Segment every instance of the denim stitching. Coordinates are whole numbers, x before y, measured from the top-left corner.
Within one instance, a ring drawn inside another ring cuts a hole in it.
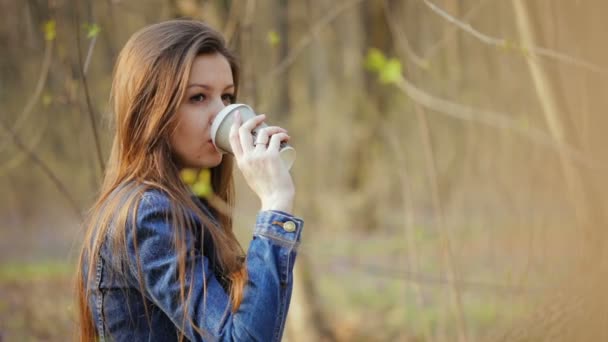
[[[279,311],[277,316],[279,320],[279,324],[275,332],[275,340],[279,341],[281,336],[282,336],[281,332],[284,330],[284,326],[286,322],[286,317],[287,311],[286,313],[287,297],[287,286],[283,287],[282,280],[280,278],[279,290],[281,294],[280,298],[279,307],[278,306]],[[280,267],[287,274],[287,279],[284,280],[287,285],[289,282],[289,274],[291,250],[290,248],[287,253],[287,261],[285,267]]]
[[[261,214],[262,216],[263,217],[276,215],[286,219],[291,220],[298,221],[298,223],[302,223],[302,221],[304,221],[297,217],[287,215],[275,210],[270,210],[266,212]],[[269,214],[272,213],[272,215]]]
[[[287,287],[279,289],[283,292],[283,299],[280,304],[280,308],[281,322],[280,326],[279,333],[283,331],[286,323],[287,310],[286,305],[287,307]],[[291,261],[292,253],[293,249],[289,249],[287,256],[287,276],[286,283],[289,284],[290,280],[289,278],[290,274],[289,270],[291,267]],[[292,278],[294,273],[291,272]],[[293,277],[292,280],[293,282]]]
[[[284,309],[283,304],[285,301],[286,296],[285,293],[285,289],[283,289],[280,285],[279,287],[279,291],[282,292],[280,297],[281,299],[278,306],[278,313],[276,319],[277,319],[279,324],[276,327],[274,335],[274,340],[279,342],[280,338],[280,334],[283,321],[283,313]]]
[[[100,290],[101,285],[101,281],[103,269],[103,260],[99,255],[98,258],[96,268],[96,289],[98,293],[96,304],[96,308],[98,316],[98,328],[97,326],[100,342],[105,342],[105,326],[103,316],[103,297],[104,293]]]
[[[295,242],[290,240],[283,239],[271,234],[269,234],[262,232],[256,232],[255,235],[259,237],[263,237],[268,239],[276,243],[282,247],[288,248],[295,247],[299,245],[299,242]]]

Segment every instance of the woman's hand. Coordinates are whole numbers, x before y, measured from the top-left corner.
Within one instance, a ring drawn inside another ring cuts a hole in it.
[[[279,153],[280,143],[290,138],[285,129],[274,126],[265,127],[257,131],[257,135],[254,142],[252,131],[266,119],[265,115],[258,115],[243,123],[239,112],[237,110],[230,132],[229,140],[238,166],[251,189],[255,192],[262,202],[262,210],[280,210],[292,214],[295,191],[293,182],[288,170],[281,160]]]

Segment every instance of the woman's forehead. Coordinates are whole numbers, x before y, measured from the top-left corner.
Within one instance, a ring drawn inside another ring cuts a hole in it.
[[[229,62],[223,55],[217,53],[215,54],[206,54],[197,56],[194,61],[190,72],[188,86],[196,84],[196,85],[223,89],[233,84],[233,77]]]

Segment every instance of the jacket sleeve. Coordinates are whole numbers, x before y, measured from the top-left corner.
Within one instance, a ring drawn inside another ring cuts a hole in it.
[[[146,193],[142,199],[138,209],[135,229],[127,229],[128,262],[130,271],[135,280],[142,274],[144,295],[165,313],[190,341],[280,341],[290,301],[293,283],[292,272],[303,225],[303,220],[279,211],[262,211],[258,213],[253,236],[246,258],[248,278],[241,304],[237,312],[232,312],[229,296],[215,276],[207,257],[199,253],[186,255],[186,269],[185,294],[191,291],[189,299],[185,304],[180,299],[180,284],[178,276],[178,256],[174,246],[169,199],[162,195]],[[189,250],[194,247],[193,237],[189,236],[185,239]],[[204,333],[200,334],[190,322],[194,323]],[[187,305],[187,317],[184,317],[184,305]]]

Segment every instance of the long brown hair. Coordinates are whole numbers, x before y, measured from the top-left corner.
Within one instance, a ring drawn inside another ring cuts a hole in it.
[[[126,228],[135,229],[136,210],[144,192],[149,189],[159,189],[171,199],[172,228],[175,232],[174,245],[179,256],[178,275],[180,283],[180,298],[184,304],[184,321],[181,325],[190,324],[200,333],[204,334],[191,319],[186,319],[191,288],[187,283],[185,260],[188,254],[185,238],[186,234],[195,230],[194,223],[188,217],[188,212],[193,212],[205,226],[213,224],[196,203],[186,185],[182,182],[169,145],[169,136],[176,126],[176,111],[185,93],[192,63],[198,55],[218,53],[224,56],[230,64],[236,89],[238,89],[238,66],[235,58],[227,48],[221,35],[203,23],[189,20],[172,20],[146,27],[133,35],[121,51],[115,66],[110,100],[112,107],[116,130],[106,172],[99,196],[89,213],[84,224],[86,232],[77,272],[76,285],[79,325],[78,336],[79,341],[95,341],[97,333],[89,303],[92,281],[101,246],[108,239],[115,265],[126,259]],[[209,233],[214,245],[219,268],[229,281],[229,290],[233,310],[237,309],[241,301],[247,276],[242,260],[243,251],[232,230],[232,219],[229,212],[210,208],[223,229],[201,229],[204,234]],[[232,175],[233,161],[232,157],[225,155],[220,165],[211,169],[211,183],[215,194],[232,209],[234,196]],[[140,271],[139,278],[143,297],[143,276]],[[131,225],[126,224],[129,216],[133,220]]]

